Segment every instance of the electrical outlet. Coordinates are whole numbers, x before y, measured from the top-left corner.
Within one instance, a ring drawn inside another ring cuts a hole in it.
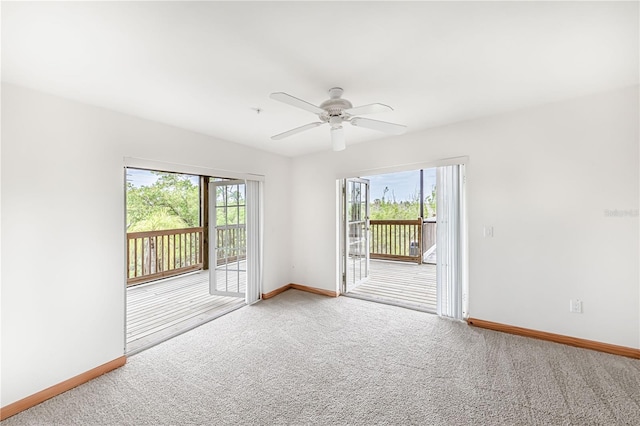
[[[583,309],[582,308],[582,301],[578,299],[571,299],[570,302],[570,312],[573,313],[582,313]]]
[[[488,238],[489,237],[493,237],[493,227],[491,226],[485,226],[483,230],[484,237]]]

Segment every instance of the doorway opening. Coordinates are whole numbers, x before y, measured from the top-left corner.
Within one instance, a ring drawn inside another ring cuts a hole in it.
[[[449,309],[454,309],[456,317],[462,317],[464,269],[463,243],[466,236],[464,230],[464,165],[456,165],[347,179],[342,182],[342,199],[341,206],[343,214],[342,248],[342,293],[350,296],[449,316]]]
[[[247,286],[247,242],[245,181],[241,181],[153,170],[126,168],[127,271],[126,298],[126,354],[132,355],[245,305],[245,294]]]

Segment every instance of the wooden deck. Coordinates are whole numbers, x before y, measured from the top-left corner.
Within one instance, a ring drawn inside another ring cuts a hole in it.
[[[189,274],[135,286],[127,289],[127,324],[126,333],[127,339],[126,354],[132,354],[144,349],[238,308],[244,305],[244,297],[210,296],[209,291],[209,271],[200,271]],[[226,276],[228,272],[224,270],[217,270],[218,282],[222,276]],[[241,284],[241,291],[245,291],[246,279]]]
[[[431,312],[436,312],[436,265],[374,260],[370,260],[370,275],[368,280],[361,284],[349,293],[354,296],[411,307]]]

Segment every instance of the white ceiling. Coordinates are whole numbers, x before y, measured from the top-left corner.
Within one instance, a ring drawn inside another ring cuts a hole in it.
[[[396,110],[370,117],[407,125],[412,133],[426,128],[639,83],[638,3],[584,2],[312,2],[82,2],[2,3],[2,80],[292,157],[331,148],[328,126],[322,126],[281,141],[272,141],[269,136],[315,121],[315,115],[269,99],[270,92],[283,91],[318,105],[327,98],[327,89],[339,85],[355,106],[376,102],[391,105]],[[364,142],[386,136],[373,130],[346,126],[347,144]]]

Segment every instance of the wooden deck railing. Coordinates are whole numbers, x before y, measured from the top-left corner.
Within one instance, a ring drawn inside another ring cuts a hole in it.
[[[127,234],[127,262],[128,268],[127,285],[131,285],[172,276],[202,268],[203,256],[203,227],[189,228],[159,231],[135,232]]]
[[[199,227],[159,231],[136,232],[127,234],[127,284],[132,285],[173,276],[203,268],[203,237],[204,227]],[[246,259],[246,228],[245,224],[216,227],[216,261],[216,265]]]
[[[370,220],[370,258],[375,259],[400,260],[421,263],[423,250],[422,219],[421,218],[414,220]]]

